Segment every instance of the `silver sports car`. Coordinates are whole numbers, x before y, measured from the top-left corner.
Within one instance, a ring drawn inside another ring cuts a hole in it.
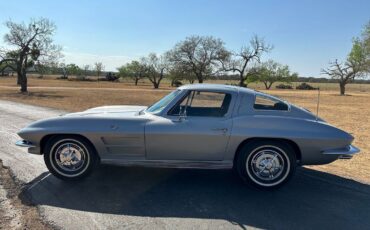
[[[326,164],[339,159],[348,159],[360,151],[351,144],[354,138],[349,134],[327,123],[306,110],[275,97],[249,89],[225,85],[200,84],[183,86],[175,90],[151,106],[107,106],[89,109],[83,112],[72,113],[49,119],[41,120],[33,123],[18,132],[22,140],[15,143],[20,146],[28,147],[29,153],[43,154],[46,165],[52,174],[61,179],[74,180],[87,176],[99,163],[132,166],[141,166],[212,169],[233,169],[246,183],[263,188],[271,188],[280,186],[291,178],[297,166],[308,165]]]

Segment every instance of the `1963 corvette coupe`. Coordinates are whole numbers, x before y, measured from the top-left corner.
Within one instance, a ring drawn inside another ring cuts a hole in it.
[[[348,159],[360,151],[351,144],[354,138],[350,134],[330,125],[306,110],[275,97],[249,89],[225,85],[199,84],[183,86],[175,90],[151,106],[107,106],[90,109],[83,112],[71,113],[54,118],[37,121],[17,132],[23,140],[16,142],[17,145],[27,147],[29,152],[35,154],[43,154],[46,165],[52,174],[61,179],[72,180],[87,176],[99,163],[125,165],[163,167],[217,169],[233,168],[244,181],[257,187],[268,188],[278,187],[287,181],[293,174],[298,165],[308,165],[326,164],[341,158]]]

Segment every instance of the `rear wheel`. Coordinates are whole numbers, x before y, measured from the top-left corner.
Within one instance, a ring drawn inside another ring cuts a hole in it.
[[[75,136],[56,136],[48,141],[45,147],[44,160],[49,171],[55,176],[63,180],[76,180],[85,177],[91,173],[92,169],[96,166],[98,162],[98,158],[94,148],[92,147],[90,143],[83,138]]]
[[[236,168],[240,177],[247,183],[256,187],[268,189],[280,187],[290,179],[294,173],[296,166],[296,157],[293,148],[289,145],[282,142],[271,140],[272,141],[267,140],[265,141],[257,141],[247,144],[241,148],[236,160]]]

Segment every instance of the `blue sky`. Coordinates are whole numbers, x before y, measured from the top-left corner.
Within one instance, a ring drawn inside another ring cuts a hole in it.
[[[326,67],[329,61],[335,59],[344,59],[351,48],[351,41],[353,37],[358,35],[366,22],[370,20],[370,1],[311,0],[249,1],[185,0],[181,1],[169,0],[138,0],[134,1],[104,0],[99,1],[95,0],[36,0],[30,1],[10,0],[0,0],[0,37],[7,31],[4,25],[5,21],[11,19],[17,22],[27,21],[31,18],[45,17],[54,21],[58,28],[55,38],[56,43],[63,46],[64,62],[68,63],[73,62],[80,65],[91,64],[97,61],[103,61],[107,70],[112,70],[130,60],[138,58],[151,52],[161,53],[173,47],[175,43],[190,35],[210,35],[220,38],[225,41],[226,47],[232,50],[238,50],[243,45],[247,44],[250,38],[255,34],[264,38],[268,42],[274,45],[272,52],[264,56],[288,65],[302,76],[319,76],[321,68]],[[0,47],[4,45],[1,39]]]

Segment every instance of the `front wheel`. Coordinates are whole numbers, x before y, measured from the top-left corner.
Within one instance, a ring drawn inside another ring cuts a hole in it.
[[[259,188],[270,189],[279,187],[288,181],[292,176],[296,168],[296,159],[294,151],[292,147],[285,143],[277,141],[255,141],[242,147],[236,159],[236,168],[239,175],[245,182]]]
[[[56,136],[48,141],[45,147],[44,158],[47,167],[52,174],[60,179],[65,180],[75,180],[80,179],[87,176],[98,163],[98,158],[95,150],[89,142],[84,139],[80,137],[74,136]]]

